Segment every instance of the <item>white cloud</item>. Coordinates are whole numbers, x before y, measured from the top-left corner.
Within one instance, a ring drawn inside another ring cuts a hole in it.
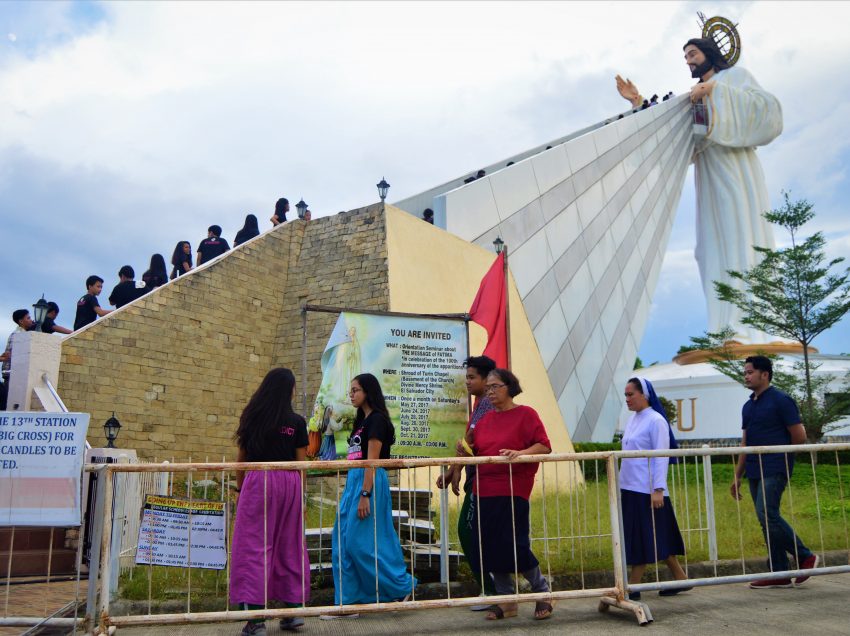
[[[744,64],[784,102],[785,134],[761,152],[774,204],[781,188],[792,188],[795,196],[831,200],[819,208],[818,227],[834,228],[839,238],[850,233],[840,201],[850,195],[843,157],[847,154],[850,80],[844,72],[850,44],[844,34],[850,11],[847,3],[726,3],[709,7],[687,3],[382,3],[104,3],[105,20],[76,27],[66,3],[32,3],[28,19],[13,27],[20,41],[47,38],[24,54],[9,53],[0,66],[0,190],[10,187],[8,165],[25,159],[68,178],[32,182],[49,211],[76,228],[92,227],[118,245],[143,236],[136,262],[155,251],[167,251],[186,234],[199,238],[211,221],[235,229],[248,211],[266,220],[277,197],[306,198],[317,217],[376,200],[375,184],[384,174],[393,186],[389,199],[396,200],[607,117],[626,106],[613,87],[615,73],[631,76],[646,93],[685,92],[692,83],[681,56],[682,43],[697,33],[696,10],[726,15],[740,24]],[[701,289],[692,254],[693,229],[677,223],[659,283],[656,304]],[[88,271],[114,271],[123,257],[93,250],[66,283],[73,290]],[[15,236],[25,252],[35,250],[37,234]],[[40,274],[21,274],[27,287],[42,287]],[[3,227],[13,211],[0,201]],[[102,190],[81,193],[77,181]],[[76,217],[62,217],[66,204]],[[1,296],[11,295],[5,281]],[[31,26],[44,23],[43,34]]]

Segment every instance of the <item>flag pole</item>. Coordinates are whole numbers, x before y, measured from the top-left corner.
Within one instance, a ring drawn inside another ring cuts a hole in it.
[[[504,292],[505,304],[505,317],[506,339],[506,358],[508,371],[511,369],[511,347],[510,316],[509,291],[508,246],[498,236],[493,242],[497,254],[504,254],[503,263]]]

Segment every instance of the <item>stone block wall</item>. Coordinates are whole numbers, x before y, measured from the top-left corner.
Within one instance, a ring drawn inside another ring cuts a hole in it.
[[[379,205],[308,222],[291,222],[266,233],[86,327],[63,341],[58,389],[69,410],[91,413],[89,440],[95,446],[103,441],[102,423],[114,412],[122,424],[118,446],[136,449],[140,459],[218,460],[236,455],[232,438],[242,409],[267,371],[274,366],[290,366],[301,381],[301,307],[303,303],[387,309],[388,303],[385,228]],[[320,379],[319,358],[337,316],[329,314],[310,314],[308,336],[308,393],[313,394]]]

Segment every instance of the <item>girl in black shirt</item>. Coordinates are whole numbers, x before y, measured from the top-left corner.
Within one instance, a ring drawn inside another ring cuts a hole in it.
[[[180,241],[176,246],[173,253],[171,261],[173,266],[170,278],[173,279],[191,270],[193,265],[191,249],[191,245],[189,241]]]
[[[255,215],[251,214],[247,214],[243,228],[238,231],[234,241],[234,247],[235,247],[259,235],[258,221]]]
[[[411,593],[417,581],[407,571],[398,537],[393,526],[389,483],[385,468],[368,467],[349,470],[344,491],[341,498],[332,540],[332,560],[335,589],[335,604],[351,604],[398,601]],[[348,460],[370,460],[390,458],[391,447],[395,440],[394,430],[379,382],[372,374],[365,373],[357,376],[350,382],[350,399],[357,412],[349,443]]]
[[[244,609],[262,609],[270,599],[290,604],[305,604],[309,598],[310,584],[310,568],[303,529],[301,473],[295,470],[276,469],[268,471],[237,471],[236,476],[239,497],[232,545],[230,583],[230,601]],[[291,402],[295,385],[294,375],[290,369],[278,368],[270,370],[243,411],[235,437],[238,447],[237,462],[274,462],[305,461],[308,442],[306,423],[303,417],[293,412]],[[264,620],[259,619],[248,622],[241,634],[265,634]],[[288,618],[281,621],[281,629],[291,629],[304,624],[302,618]]]
[[[168,275],[163,255],[157,253],[152,255],[149,268],[143,275],[142,280],[144,281],[147,291],[151,291],[156,288],[168,282]]]

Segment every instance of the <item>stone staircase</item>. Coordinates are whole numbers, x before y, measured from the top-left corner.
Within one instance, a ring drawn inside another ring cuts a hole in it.
[[[432,492],[426,489],[408,489],[392,485],[391,490],[393,523],[400,537],[401,545],[408,564],[412,564],[415,574],[421,582],[434,582],[440,580],[440,547],[434,522],[436,519],[431,507],[432,501]],[[317,580],[326,577],[329,582],[332,577],[332,540],[333,528],[332,524],[325,527],[306,529],[307,545],[311,566],[311,573]],[[449,551],[450,577],[456,580],[458,567],[463,555],[455,551]],[[327,490],[322,502],[336,503],[327,499]]]

